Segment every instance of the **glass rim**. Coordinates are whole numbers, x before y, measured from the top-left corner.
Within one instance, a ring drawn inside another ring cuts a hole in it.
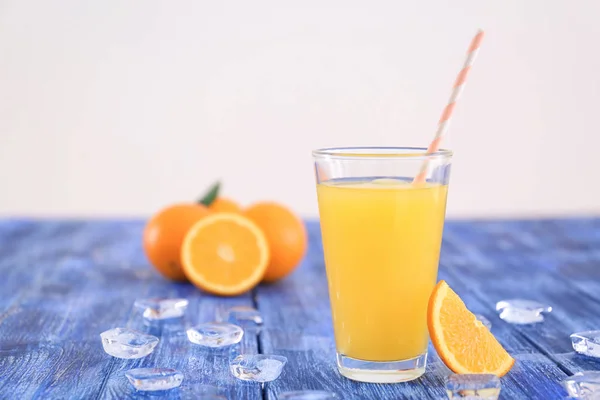
[[[447,149],[439,149],[438,151],[428,154],[426,147],[394,147],[372,146],[357,146],[355,147],[334,147],[317,149],[312,151],[312,156],[316,158],[341,159],[398,159],[425,160],[441,158],[452,158],[453,152]]]

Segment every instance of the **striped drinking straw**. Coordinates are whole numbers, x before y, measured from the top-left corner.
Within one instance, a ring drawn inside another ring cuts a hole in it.
[[[427,150],[426,154],[432,154],[439,150],[441,141],[446,132],[453,114],[455,106],[463,90],[469,73],[474,62],[484,36],[484,32],[480,29],[473,39],[468,50],[465,62],[457,77],[449,100],[445,108],[439,121],[437,130],[434,138]],[[414,179],[412,183],[421,183],[425,182],[428,168],[428,160],[424,161],[419,172]]]

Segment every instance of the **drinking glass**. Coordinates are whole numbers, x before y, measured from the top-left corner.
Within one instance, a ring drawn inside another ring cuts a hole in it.
[[[444,221],[452,153],[445,149],[427,155],[425,148],[396,147],[372,147],[350,148],[321,149],[313,151],[323,246],[336,344],[338,369],[343,376],[357,381],[387,383],[414,380],[425,372],[428,343],[427,316],[428,300],[436,282]],[[422,170],[423,165],[427,166],[426,181],[413,184],[413,178]]]

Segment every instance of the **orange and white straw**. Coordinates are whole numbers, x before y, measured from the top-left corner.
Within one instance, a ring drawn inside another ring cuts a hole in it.
[[[442,140],[448,128],[455,107],[464,89],[467,78],[475,60],[485,33],[480,29],[473,39],[468,50],[466,58],[463,67],[456,78],[450,98],[442,113],[435,136],[428,148],[426,154],[431,154],[438,151]],[[414,179],[412,183],[420,183],[425,182],[428,169],[428,159],[422,165],[420,170]]]

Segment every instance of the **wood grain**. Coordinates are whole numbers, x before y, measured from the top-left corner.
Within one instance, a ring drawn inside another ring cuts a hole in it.
[[[430,346],[427,373],[417,381],[394,385],[369,384],[354,382],[341,377],[335,367],[335,347],[332,337],[331,317],[329,307],[323,304],[323,298],[327,298],[327,286],[322,255],[310,252],[296,275],[278,285],[263,287],[259,291],[258,304],[270,321],[260,339],[264,351],[284,355],[291,360],[283,378],[267,386],[267,399],[276,399],[278,393],[291,390],[308,389],[328,390],[345,399],[406,399],[445,398],[444,379],[450,372],[439,360]],[[457,289],[472,310],[487,315],[497,326],[493,329],[503,344],[517,359],[516,367],[503,380],[502,399],[542,399],[561,398],[565,394],[558,382],[566,376],[565,372],[521,335],[515,333],[514,327],[498,319],[493,306],[480,299],[468,284],[470,280],[451,274],[448,267],[440,269],[440,278],[448,280],[451,285]],[[318,225],[309,223],[308,228],[311,244],[320,240]],[[481,259],[485,256],[478,254]]]
[[[336,370],[331,318],[318,222],[308,221],[309,251],[300,268],[282,282],[258,287],[253,293],[227,300],[203,294],[190,285],[167,282],[152,270],[142,253],[140,239],[143,222],[135,220],[39,220],[9,219],[0,221],[0,379],[0,398],[21,399],[122,399],[145,398],[194,399],[203,385],[216,386],[227,399],[274,399],[283,391],[306,389],[330,390],[343,399],[404,399],[445,398],[443,379],[449,372],[431,348],[426,375],[415,382],[392,385],[362,384],[342,378]],[[448,281],[473,311],[484,315],[493,322],[492,331],[517,360],[516,366],[503,380],[502,399],[559,399],[566,396],[559,383],[564,377],[580,370],[600,369],[600,361],[573,353],[568,335],[577,330],[600,329],[600,219],[569,219],[565,220],[498,221],[449,221],[446,226],[439,277]],[[236,305],[257,305],[266,321],[259,337],[248,331],[241,345],[224,351],[207,350],[186,341],[185,327],[214,319],[216,309]],[[139,360],[119,360],[104,354],[98,333],[117,326],[133,327],[162,338],[153,354]],[[228,371],[228,360],[240,352],[282,354],[290,359],[280,379],[264,386],[235,380]],[[181,389],[144,396],[131,387],[123,374],[130,368],[153,366],[178,368],[186,375]],[[531,326],[514,326],[499,319],[494,308],[496,301],[513,297],[531,298],[551,304],[555,308],[544,323]],[[185,297],[191,301],[185,320],[147,326],[133,305],[134,299],[154,296]]]
[[[138,221],[123,222],[49,221],[38,222],[22,221],[0,222],[1,254],[0,309],[0,398],[41,399],[127,399],[141,396],[130,385],[124,375],[127,370],[140,367],[166,367],[180,369],[185,375],[184,387],[164,393],[161,398],[194,398],[193,389],[202,384],[217,386],[227,398],[261,398],[261,386],[240,384],[228,371],[229,350],[209,351],[189,342],[185,335],[185,326],[215,320],[216,306],[253,305],[251,294],[228,300],[202,294],[191,285],[168,282],[152,270],[143,257],[140,243],[142,223]],[[111,357],[103,352],[99,333],[118,326],[130,327],[159,336],[161,341],[151,356],[136,360],[124,360]],[[146,326],[139,311],[132,307],[136,298],[157,297],[185,297],[191,301],[184,321]],[[238,351],[257,353],[257,338],[251,333],[247,333]]]

